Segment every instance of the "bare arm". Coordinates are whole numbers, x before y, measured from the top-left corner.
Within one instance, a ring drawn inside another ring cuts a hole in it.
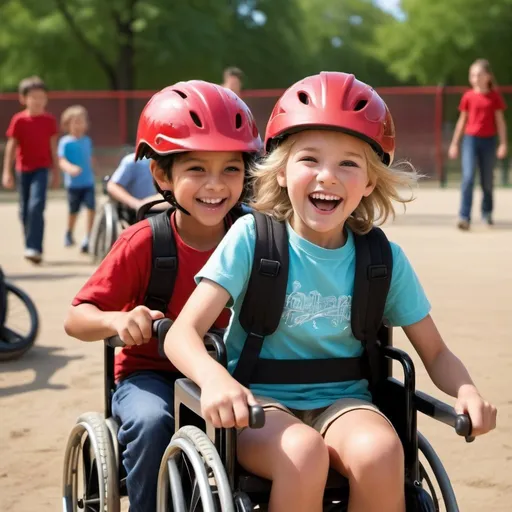
[[[450,396],[457,397],[463,388],[469,388],[476,389],[472,380],[467,370],[464,365],[448,348],[442,338],[431,316],[429,315],[422,320],[409,326],[404,327],[404,331],[418,353],[434,384],[441,390]]]
[[[485,434],[496,427],[497,410],[493,405],[483,399],[473,382],[465,366],[448,348],[442,339],[430,315],[417,323],[403,328],[405,333],[419,354],[432,380],[438,388],[448,394],[457,398],[455,409],[459,414],[464,413],[469,414],[472,424],[472,435],[479,435]]]
[[[508,142],[507,144],[507,128],[502,109],[495,112],[495,117],[500,146],[504,149],[500,150],[506,154],[498,155],[500,159],[506,156]]]
[[[114,320],[123,314],[119,312],[106,312],[99,309],[92,304],[84,303],[77,306],[70,306],[64,325],[65,331],[68,335],[84,341],[98,341],[117,334],[117,331],[113,325]]]
[[[141,203],[138,199],[131,195],[125,188],[118,184],[111,181],[107,182],[107,190],[110,196],[115,200],[121,203],[126,205],[131,208],[135,209],[135,210],[139,208]]]
[[[78,166],[70,162],[64,157],[60,157],[58,160],[60,168],[64,172],[72,176],[76,176],[81,173],[81,168]]]
[[[203,341],[205,334],[209,330],[224,308],[229,299],[229,295],[227,291],[217,284],[207,279],[203,279],[195,289],[168,333],[165,340],[164,349],[167,356],[178,369],[202,388],[206,381],[221,373],[227,374],[227,371],[208,354]]]
[[[466,111],[462,111],[459,116],[454,132],[451,144],[453,146],[458,146],[462,135],[464,130],[465,125],[467,120],[467,113]]]
[[[18,143],[16,139],[10,136],[7,141],[5,148],[4,154],[3,171],[4,175],[12,176],[13,170],[13,166],[15,157],[15,153]]]

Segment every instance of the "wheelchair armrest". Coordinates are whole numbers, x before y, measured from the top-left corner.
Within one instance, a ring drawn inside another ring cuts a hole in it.
[[[200,388],[192,380],[184,378],[175,380],[175,401],[178,406],[183,405],[193,412],[193,413],[202,418],[200,401],[201,393]],[[259,405],[254,406],[249,406],[249,424],[250,428],[262,428],[265,423],[265,416],[263,408]]]
[[[453,407],[443,402],[420,391],[416,391],[414,398],[416,409],[420,412],[449,426],[453,427],[458,435],[465,437],[467,442],[472,442],[475,438],[471,434],[472,427],[470,417],[465,414],[457,414]]]
[[[202,418],[201,411],[200,399],[201,393],[200,388],[192,380],[185,378],[180,378],[175,381],[175,399],[178,404],[182,404],[198,416]]]

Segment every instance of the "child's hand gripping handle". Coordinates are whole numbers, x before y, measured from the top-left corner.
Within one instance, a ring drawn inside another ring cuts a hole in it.
[[[471,436],[472,428],[472,424],[469,415],[465,414],[460,414],[456,416],[455,425],[455,429],[456,433],[460,436],[465,436],[466,442],[470,443],[474,441],[476,437]]]
[[[164,318],[153,321],[152,328],[153,336],[158,339],[159,349],[159,353],[161,357],[165,357],[165,354],[163,350],[163,346],[165,337],[173,322],[170,319]],[[123,347],[125,346],[125,344],[118,335],[106,338],[105,343],[112,348]]]

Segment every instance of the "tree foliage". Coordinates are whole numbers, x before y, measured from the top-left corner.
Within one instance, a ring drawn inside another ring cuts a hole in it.
[[[405,19],[398,20],[380,10],[372,0],[39,0],[0,0],[0,90],[14,90],[21,78],[34,74],[42,75],[52,89],[155,89],[181,79],[199,78],[219,82],[223,67],[234,65],[241,67],[247,75],[246,88],[281,88],[304,76],[323,70],[349,71],[376,86],[403,83],[466,83],[468,65],[477,57],[488,57],[495,66],[498,81],[512,82],[512,68],[501,64],[508,63],[508,49],[512,40],[512,0],[402,0]]]
[[[512,0],[421,0],[402,0],[402,6],[405,16],[403,21],[395,20],[377,27],[374,48],[375,53],[391,72],[404,81],[416,81],[422,84],[433,84],[442,83],[456,85],[467,83],[468,66],[477,58],[488,58],[494,66],[498,80],[509,84],[512,80],[512,70],[508,64],[509,58],[509,49],[512,42]]]

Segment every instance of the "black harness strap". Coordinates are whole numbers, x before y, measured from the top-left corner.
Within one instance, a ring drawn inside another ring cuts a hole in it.
[[[144,305],[150,309],[161,311],[165,315],[167,312],[168,305],[173,293],[178,267],[177,251],[172,229],[170,217],[171,212],[168,210],[148,218],[152,231],[152,267],[151,274],[144,301]]]
[[[265,336],[272,334],[278,327],[284,307],[288,277],[289,259],[288,239],[285,224],[277,221],[266,215],[257,212],[253,212],[256,230],[256,238],[253,262],[247,290],[240,313],[239,320],[241,325],[248,334],[233,376],[241,383],[248,386],[253,380],[254,371],[258,363],[259,357]]]
[[[351,311],[351,325],[354,336],[363,343],[371,375],[370,384],[374,384],[380,380],[382,370],[380,349],[378,343],[378,332],[382,324],[386,301],[391,281],[393,264],[391,247],[387,238],[383,231],[378,228],[374,228],[365,236],[355,235],[356,259],[356,266],[353,297]]]

